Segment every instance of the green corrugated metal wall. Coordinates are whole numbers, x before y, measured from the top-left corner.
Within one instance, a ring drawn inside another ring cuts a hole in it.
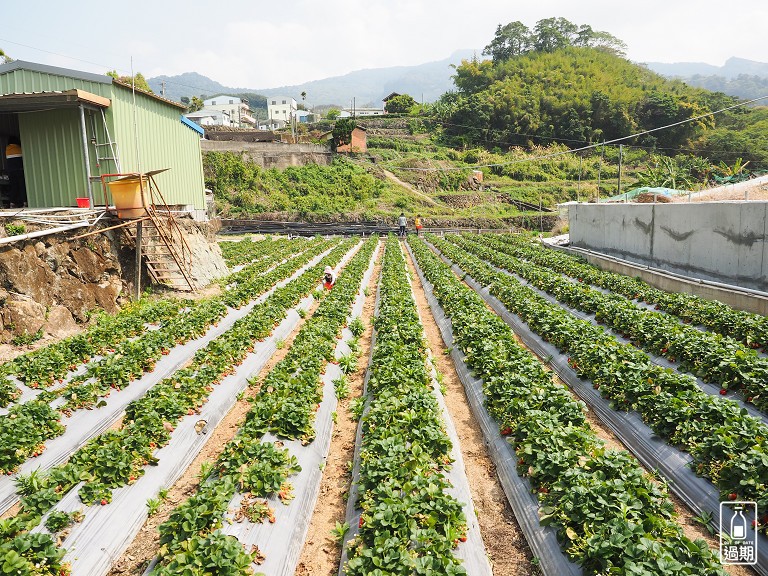
[[[172,169],[157,176],[156,181],[168,204],[191,204],[200,209],[205,208],[204,185],[200,147],[200,135],[180,122],[181,110],[152,98],[136,94],[136,127],[138,131],[140,166],[136,163],[136,147],[134,127],[133,95],[131,90],[115,84],[113,88],[112,112],[115,129],[114,135],[120,146],[120,157],[123,171],[148,171],[166,168]]]
[[[20,113],[19,126],[24,154],[28,201],[29,207],[74,206],[76,197],[88,196],[82,148],[79,109]],[[169,171],[155,178],[168,204],[192,205],[198,209],[205,209],[202,161],[198,134],[180,122],[181,109],[137,92],[136,97],[136,115],[142,171],[171,167]],[[123,172],[137,171],[134,125],[133,96],[130,89],[114,84],[103,84],[70,77],[28,70],[15,70],[0,75],[0,94],[60,91],[80,89],[111,99],[112,104],[105,112],[110,135],[116,142]],[[89,147],[92,175],[114,171],[113,165],[107,161],[97,169],[93,145]],[[105,142],[100,112],[95,111],[98,142]],[[92,186],[97,205],[102,197],[100,184],[97,180]],[[86,116],[88,137],[93,137],[91,120]],[[100,152],[101,156],[111,156],[105,146]]]
[[[24,168],[27,190],[28,206],[34,208],[64,206],[75,206],[77,197],[88,197],[87,190],[80,127],[79,109],[68,109],[19,114],[19,124],[24,156]]]

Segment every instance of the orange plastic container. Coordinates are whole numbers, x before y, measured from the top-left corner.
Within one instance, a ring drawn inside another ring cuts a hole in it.
[[[129,177],[107,183],[116,209],[118,218],[125,219],[132,219],[142,217],[146,215],[146,206],[150,204],[149,194],[148,179],[144,176],[143,187],[143,199],[140,181],[138,177]]]
[[[78,208],[90,208],[90,199],[88,198],[76,198],[76,200]]]

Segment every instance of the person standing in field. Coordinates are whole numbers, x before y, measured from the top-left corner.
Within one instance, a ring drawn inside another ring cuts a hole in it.
[[[421,234],[422,225],[421,220],[421,216],[419,213],[414,220],[414,224],[416,229],[417,236],[418,238]]]
[[[402,211],[398,219],[399,231],[399,236],[404,238],[406,234],[406,230],[407,220],[403,212],[402,214]]]

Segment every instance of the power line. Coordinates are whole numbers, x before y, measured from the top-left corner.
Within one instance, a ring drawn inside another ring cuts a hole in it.
[[[104,69],[118,71],[126,75],[130,75],[130,72],[122,68],[117,67],[78,58],[57,52],[52,51],[22,43],[17,42],[4,38],[0,38],[0,41],[60,57],[92,65]],[[166,83],[187,88],[198,91],[200,91],[200,94],[205,94],[209,90],[198,86],[193,86],[176,81],[170,80],[165,80]]]
[[[735,108],[742,107],[755,102],[768,99],[768,95],[746,101],[741,102],[727,107],[663,126],[647,130],[630,135],[609,140],[579,148],[547,154],[542,156],[537,156],[500,163],[483,164],[473,165],[462,167],[440,168],[415,168],[388,165],[391,168],[408,171],[433,172],[446,172],[481,168],[500,167],[538,160],[542,160],[594,149],[598,147],[617,143],[655,132],[671,128],[730,110]]]

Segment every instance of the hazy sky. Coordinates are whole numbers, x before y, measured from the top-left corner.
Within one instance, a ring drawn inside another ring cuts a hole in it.
[[[356,0],[265,0],[229,0],[207,1],[132,0],[128,2],[81,0],[60,3],[54,0],[0,0],[0,46],[13,58],[102,73],[111,68],[128,74],[131,64],[147,77],[196,71],[228,86],[250,88],[270,88],[340,75],[357,69],[418,64],[446,58],[456,49],[483,48],[492,38],[497,24],[520,20],[531,28],[540,19],[557,16],[613,34],[628,43],[628,58],[640,62],[669,62],[694,61],[720,65],[731,55],[768,63],[768,44],[765,27],[768,22],[768,0],[743,0],[733,5],[721,0],[642,0],[635,2],[599,0],[543,0],[523,2],[512,0]]]

